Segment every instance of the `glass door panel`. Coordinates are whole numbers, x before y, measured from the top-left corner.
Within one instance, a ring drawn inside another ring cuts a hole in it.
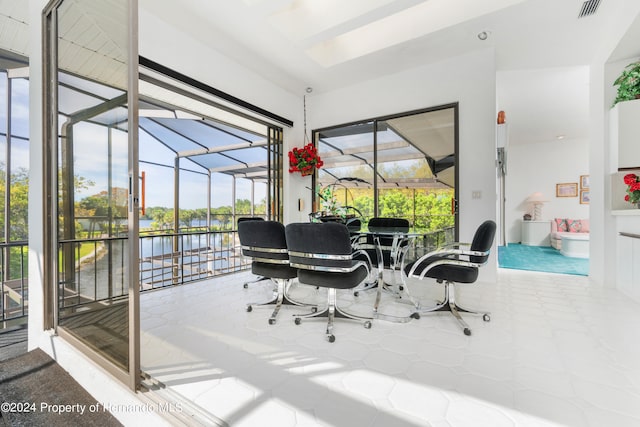
[[[395,117],[377,122],[377,137],[378,217],[404,217],[415,227],[425,231],[451,230],[451,237],[455,226],[455,211],[451,209],[455,204],[455,116],[454,107]]]
[[[129,88],[130,73],[137,69],[137,62],[130,67],[129,27],[136,22],[130,16],[137,7],[135,0],[112,0],[101,2],[90,0],[60,0],[47,15],[50,35],[57,34],[57,39],[51,41],[51,72],[57,84],[49,98],[57,100],[51,107],[57,132],[57,171],[50,178],[57,181],[57,223],[51,226],[57,230],[57,330],[135,389],[138,379],[137,329],[138,321],[137,295],[138,291],[137,244],[129,244],[137,238],[137,100],[136,88]]]
[[[371,217],[387,217],[406,218],[414,228],[439,236],[436,245],[457,238],[456,187],[457,105],[449,105],[352,124],[319,130],[314,133],[319,153],[325,165],[318,171],[314,201],[314,211],[323,215],[346,216],[349,207],[355,207],[365,226]]]
[[[365,222],[374,215],[374,162],[375,158],[374,141],[374,122],[363,123],[324,130],[316,134],[317,138],[318,152],[324,164],[322,168],[318,170],[316,194],[314,210],[325,216],[349,216],[354,215],[359,217]]]

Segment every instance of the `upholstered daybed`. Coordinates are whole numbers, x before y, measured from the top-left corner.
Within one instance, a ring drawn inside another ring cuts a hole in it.
[[[589,219],[584,219],[556,218],[551,222],[551,227],[550,240],[551,246],[558,250],[562,251],[562,239],[565,238],[565,242],[570,241],[571,247],[564,250],[563,255],[571,256],[588,257],[589,247]]]

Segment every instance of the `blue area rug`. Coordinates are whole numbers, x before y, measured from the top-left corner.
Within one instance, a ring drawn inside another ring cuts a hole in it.
[[[510,243],[506,246],[498,246],[498,257],[499,267],[504,268],[555,273],[587,276],[589,271],[589,259],[567,257],[563,255],[557,250],[551,247],[539,246],[531,246],[512,243]]]

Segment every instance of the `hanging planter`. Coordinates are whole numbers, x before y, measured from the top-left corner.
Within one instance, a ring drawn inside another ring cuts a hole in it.
[[[323,166],[323,162],[317,152],[316,148],[310,143],[301,148],[294,148],[288,153],[289,159],[289,173],[300,172],[302,176],[307,176],[313,174],[315,169],[319,169]]]

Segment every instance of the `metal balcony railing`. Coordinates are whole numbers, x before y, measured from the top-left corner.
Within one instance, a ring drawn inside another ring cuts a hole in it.
[[[28,293],[28,273],[27,260],[28,248],[26,241],[0,243],[0,283],[1,289],[0,296],[0,329],[22,323],[26,322]]]
[[[250,260],[242,258],[237,232],[233,230],[223,231],[198,231],[175,233],[151,233],[139,236],[139,256],[140,290],[144,291],[178,285],[250,268]],[[59,242],[58,275],[58,306],[61,311],[73,313],[84,305],[110,303],[126,297],[128,291],[127,258],[129,239],[117,237],[67,240]],[[0,301],[0,329],[17,324],[26,322],[28,305],[27,242],[13,242],[6,244],[0,244],[2,297]],[[452,241],[453,226],[424,235],[423,245],[437,247]]]
[[[139,240],[140,282],[141,291],[161,288],[209,278],[216,275],[227,274],[248,268],[249,261],[241,258],[236,231],[199,232],[152,234],[141,236]],[[60,263],[59,276],[59,307],[64,310],[72,311],[83,305],[109,301],[127,296],[126,258],[128,238],[102,238],[98,239],[68,240],[59,242]]]

